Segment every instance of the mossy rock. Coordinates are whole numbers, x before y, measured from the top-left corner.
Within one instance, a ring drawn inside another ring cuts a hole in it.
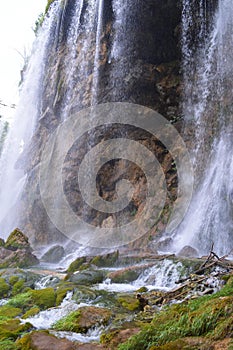
[[[37,290],[32,290],[28,292],[31,297],[32,304],[38,306],[41,310],[45,310],[51,307],[54,307],[56,302],[56,295],[53,289],[54,288],[45,288],[47,289]]]
[[[32,325],[29,323],[21,324],[19,319],[11,319],[4,321],[0,320],[0,340],[15,340],[19,337],[18,336],[31,329],[32,329]]]
[[[13,297],[14,296],[25,291],[25,288],[27,288],[25,285],[25,280],[20,280],[18,281],[13,285],[11,293]]]
[[[117,301],[122,305],[122,307],[130,311],[139,311],[140,309],[140,305],[138,299],[134,296],[126,294],[125,294],[117,297]]]
[[[10,299],[7,305],[20,308],[22,309],[24,313],[30,309],[34,306],[41,308],[39,309],[41,310],[45,310],[51,307],[55,306],[56,299],[56,295],[53,289],[54,288],[45,288],[47,289],[37,290],[30,290],[25,293],[19,294]]]
[[[135,281],[139,276],[141,272],[139,268],[135,270],[131,268],[125,268],[127,269],[112,272],[108,273],[107,277],[110,278],[113,283],[129,283]]]
[[[35,282],[37,282],[43,276],[39,274],[28,270],[26,271],[22,269],[18,268],[8,268],[4,270],[3,270],[1,274],[1,277],[11,286],[12,286],[17,282],[20,280],[26,281],[24,283],[25,288],[27,287],[34,288]]]
[[[0,278],[0,298],[2,298],[7,297],[10,290],[10,285],[7,283],[6,282],[4,278]]]
[[[70,274],[76,271],[84,269],[83,268],[83,263],[84,265],[87,261],[87,258],[85,257],[80,257],[78,258],[70,264],[67,270],[68,273]],[[88,266],[84,267],[87,268],[87,267]]]
[[[94,301],[97,297],[99,295],[98,291],[96,291],[83,285],[84,286],[80,286],[76,288],[75,287],[73,298],[75,301],[79,303],[82,302]]]
[[[22,314],[22,309],[20,308],[13,307],[9,305],[4,305],[0,307],[0,318],[1,320],[6,319],[14,318]]]
[[[144,293],[148,291],[148,288],[146,287],[142,287],[140,288],[135,292],[140,293]]]
[[[92,259],[91,258],[90,264],[94,265],[98,267],[111,267],[115,266],[118,260],[119,256],[119,251],[115,251],[115,252],[97,256]]]
[[[75,283],[79,285],[91,285],[95,284],[100,283],[102,282],[105,276],[105,272],[100,270],[86,270],[75,274],[69,275],[67,275],[65,279],[71,282]]]
[[[32,317],[39,313],[40,311],[41,310],[37,307],[33,307],[27,311],[21,318],[24,319],[28,319],[26,318]]]
[[[23,249],[25,249],[31,251],[31,247],[27,236],[21,231],[17,228],[9,235],[9,236],[5,244],[5,248],[12,250]]]
[[[4,247],[5,246],[5,242],[1,237],[0,239],[0,247]]]
[[[19,276],[12,275],[14,276],[10,276],[9,279],[9,284],[12,286],[17,282],[19,281]]]
[[[61,304],[63,300],[66,296],[68,292],[73,290],[73,287],[71,286],[60,286],[56,291],[56,306],[57,306]]]
[[[85,306],[87,307],[82,307],[75,311],[71,313],[67,316],[56,322],[53,328],[60,331],[68,331],[80,333],[86,333],[90,329],[97,326],[102,325],[107,325],[112,315],[112,313],[109,309],[92,306]]]

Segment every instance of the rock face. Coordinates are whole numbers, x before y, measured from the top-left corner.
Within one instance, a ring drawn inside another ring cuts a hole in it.
[[[20,207],[22,219],[20,225],[29,235],[30,241],[34,246],[63,241],[67,239],[51,222],[42,203],[38,185],[38,168],[41,158],[41,153],[48,138],[67,115],[81,110],[93,104],[111,102],[128,102],[145,106],[156,110],[173,123],[181,118],[179,104],[181,92],[180,75],[180,61],[181,57],[179,39],[181,16],[181,1],[161,0],[137,1],[127,0],[116,8],[115,2],[111,0],[105,1],[102,16],[102,26],[98,50],[101,52],[97,61],[95,54],[97,49],[95,32],[86,30],[91,21],[88,17],[88,2],[82,9],[80,30],[77,30],[76,44],[70,48],[70,25],[75,26],[74,17],[76,2],[68,0],[59,9],[57,22],[55,21],[50,33],[51,40],[45,61],[46,73],[43,78],[42,96],[40,101],[41,111],[31,143],[17,163],[29,175]],[[127,208],[118,214],[109,215],[89,207],[85,204],[77,186],[77,175],[78,167],[89,147],[107,139],[125,135],[129,138],[139,142],[153,152],[161,165],[165,175],[168,192],[166,203],[167,209],[176,199],[177,176],[172,157],[162,143],[152,135],[141,129],[113,124],[107,127],[95,129],[91,135],[85,135],[72,146],[65,159],[63,168],[64,190],[68,202],[74,213],[82,216],[84,220],[97,226],[133,220],[143,209],[147,192],[147,181],[140,167],[130,161],[119,159],[106,162],[98,172],[97,181],[97,189],[103,200],[110,201],[115,199],[117,183],[123,179],[129,180],[134,187],[134,195]],[[149,232],[150,237],[163,229],[164,223],[159,226],[154,225],[153,232]],[[136,242],[135,247],[147,246],[148,240],[145,236],[143,241]],[[164,209],[164,217],[168,216],[169,210]]]

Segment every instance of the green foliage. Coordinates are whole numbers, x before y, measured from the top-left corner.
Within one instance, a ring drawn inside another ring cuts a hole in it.
[[[26,293],[19,294],[15,296],[8,301],[7,305],[17,308],[20,308],[25,311],[31,307],[31,297],[30,292],[26,292]]]
[[[48,0],[45,11],[45,15],[47,13],[51,5],[55,0]]]
[[[157,347],[177,340],[181,338],[203,336],[215,340],[222,339],[233,336],[233,320],[231,316],[233,312],[233,279],[231,278],[223,289],[214,295],[202,297],[195,300],[191,300],[186,303],[176,304],[166,308],[155,316],[151,324],[144,327],[141,332],[129,339],[125,344],[121,344],[118,348],[120,350],[149,350],[152,346]],[[161,347],[164,349],[167,347]]]
[[[0,341],[0,350],[19,350],[19,348],[15,343],[14,341],[10,340],[4,340]]]

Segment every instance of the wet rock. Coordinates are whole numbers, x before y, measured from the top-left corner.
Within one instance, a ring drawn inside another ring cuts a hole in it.
[[[153,265],[153,262],[152,264],[148,264],[139,266],[134,266],[126,267],[126,268],[111,272],[110,271],[107,275],[107,278],[110,278],[113,283],[127,283],[132,282],[137,279],[142,272],[147,268]]]
[[[44,262],[51,263],[56,263],[60,261],[65,255],[65,251],[63,247],[59,245],[54,245],[56,246],[51,247],[41,258],[40,260]]]
[[[182,257],[186,257],[193,258],[198,257],[199,254],[198,253],[196,249],[192,247],[187,245],[186,247],[185,245],[177,255]]]
[[[84,270],[86,271],[79,272],[69,275],[67,275],[65,279],[70,282],[76,283],[80,285],[90,285],[100,283],[102,282],[105,276],[104,272],[100,270]]]

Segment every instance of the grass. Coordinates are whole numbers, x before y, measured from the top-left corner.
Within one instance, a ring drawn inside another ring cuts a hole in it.
[[[187,337],[196,337],[201,336],[213,341],[222,339],[233,336],[233,320],[232,316],[233,312],[233,278],[231,278],[226,286],[219,292],[213,295],[203,297],[167,307],[162,311],[156,315],[151,323],[143,328],[138,334],[130,338],[126,343],[119,345],[118,350],[148,350],[153,346],[160,346],[173,341]]]

